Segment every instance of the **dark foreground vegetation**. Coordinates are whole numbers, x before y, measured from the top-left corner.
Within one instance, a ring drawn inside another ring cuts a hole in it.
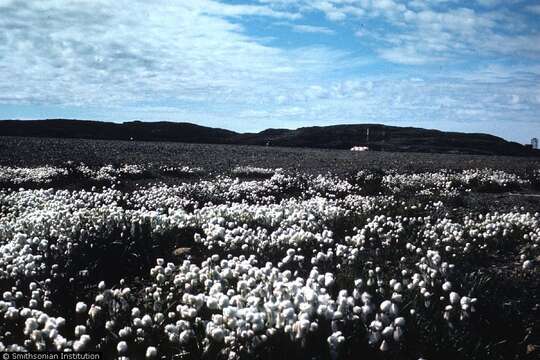
[[[407,152],[394,153],[382,151],[356,152],[345,150],[252,146],[219,145],[164,142],[123,141],[71,139],[15,137],[0,136],[0,165],[28,166],[53,165],[63,165],[66,161],[81,162],[91,166],[101,166],[105,164],[146,164],[162,166],[173,166],[184,165],[203,168],[209,172],[222,172],[236,166],[248,165],[258,167],[281,168],[311,173],[342,173],[358,171],[364,169],[392,169],[402,171],[429,171],[441,169],[471,169],[488,167],[493,169],[524,170],[537,169],[540,160],[532,157],[488,156],[476,155],[413,153]]]

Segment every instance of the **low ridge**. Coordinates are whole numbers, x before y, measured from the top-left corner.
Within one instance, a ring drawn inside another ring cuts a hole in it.
[[[493,155],[538,156],[540,152],[515,142],[510,142],[494,135],[452,132],[409,127],[400,127],[377,124],[359,124],[305,127],[293,130],[285,129],[269,129],[256,133],[239,133],[223,129],[207,127],[185,122],[149,122],[135,121],[119,123],[82,120],[58,119],[48,119],[44,120],[0,120],[0,136],[7,136],[73,138],[92,139],[152,141],[163,141],[193,143],[251,145],[263,145],[291,147],[349,149],[354,146],[368,146],[372,151],[453,153]]]

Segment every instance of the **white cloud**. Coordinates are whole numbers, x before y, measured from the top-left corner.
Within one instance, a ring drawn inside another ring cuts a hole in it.
[[[307,25],[300,24],[298,25],[292,25],[292,29],[297,32],[310,33],[314,33],[327,34],[332,35],[330,34],[335,34],[335,31],[326,27]]]
[[[529,127],[539,111],[540,93],[537,86],[540,76],[535,67],[506,67],[498,65],[491,65],[474,70],[464,71],[450,71],[438,74],[420,73],[422,76],[397,77],[387,74],[374,75],[327,83],[312,84],[297,92],[287,92],[287,104],[291,107],[300,107],[306,111],[296,113],[290,127],[306,124],[318,124],[368,122],[380,122],[398,125],[434,126],[438,127],[461,123],[465,131],[469,123],[477,131],[489,132],[493,123],[521,123]],[[281,113],[271,108],[263,120],[271,122],[273,117]],[[509,133],[500,133],[507,138]]]
[[[326,89],[319,85],[310,85],[306,90],[304,94],[306,98],[311,100],[316,99],[320,99],[328,97],[329,95]]]
[[[418,123],[428,120],[464,122],[473,118],[486,121],[532,121],[540,111],[540,64],[540,40],[538,29],[530,26],[530,15],[513,13],[501,2],[493,11],[490,7],[470,9],[467,2],[438,0],[405,2],[393,0],[263,0],[257,5],[225,4],[215,0],[180,1],[105,0],[21,1],[0,0],[0,104],[43,104],[60,107],[75,106],[98,109],[102,119],[123,119],[136,118],[193,121],[224,127],[224,119],[238,118],[251,124],[264,120],[264,127],[303,124],[362,121],[399,123],[406,120]],[[262,31],[251,31],[254,24],[264,30],[273,25],[285,26],[286,31],[332,35],[336,37],[320,37],[322,41],[335,40],[335,47],[317,45],[317,36],[306,36],[300,48],[286,38],[271,38]],[[340,49],[341,44],[350,45],[342,34],[347,30],[359,37],[348,52]],[[380,59],[407,67],[389,66],[389,73],[376,70]],[[352,57],[357,48],[365,51],[363,57]],[[477,70],[457,71],[464,64]],[[444,64],[444,73],[432,69]],[[534,13],[538,7],[532,6],[527,9]],[[312,16],[323,19],[317,24]]]
[[[476,2],[482,6],[488,7],[492,7],[496,5],[498,5],[503,1],[501,0],[476,0]]]
[[[263,6],[228,5],[209,0],[199,0],[195,2],[145,1],[66,0],[54,1],[0,2],[0,68],[3,78],[0,84],[1,102],[6,103],[44,103],[52,105],[75,105],[110,106],[150,102],[154,99],[171,103],[186,102],[254,102],[304,78],[309,74],[339,65],[342,53],[320,47],[285,50],[270,46],[246,34],[244,27],[228,18],[259,16],[281,19],[297,19],[300,15],[271,9]]]
[[[534,59],[540,59],[540,43],[538,39],[538,31],[531,27],[521,13],[509,9],[511,5],[515,7],[515,1],[504,2],[499,0],[475,0],[478,5],[474,8],[471,2],[455,0],[437,0],[404,2],[395,0],[357,0],[317,0],[313,1],[301,0],[292,1],[286,0],[263,0],[277,9],[286,9],[306,14],[313,12],[322,12],[329,20],[341,23],[348,21],[355,22],[360,18],[379,25],[378,30],[371,29],[356,31],[355,36],[366,39],[376,31],[384,32],[383,42],[377,43],[375,38],[371,45],[383,59],[401,64],[405,63],[421,65],[446,58],[448,61],[465,59],[469,56],[518,55]],[[531,12],[540,14],[540,8],[536,5],[526,7]],[[402,57],[411,52],[411,59],[407,60]],[[409,50],[414,47],[414,52]]]
[[[384,59],[394,63],[408,65],[423,65],[423,64],[445,60],[445,57],[439,57],[431,55],[425,56],[418,53],[414,46],[409,45],[402,47],[397,47],[379,50],[379,56]]]
[[[212,15],[223,16],[261,16],[272,17],[282,19],[298,19],[302,17],[299,13],[294,13],[278,11],[273,10],[270,8],[262,6],[250,5],[225,5],[225,4],[213,1],[203,1],[199,0],[194,4],[201,5],[199,9],[204,13]]]
[[[291,106],[289,107],[285,107],[279,108],[271,114],[280,117],[300,116],[305,114],[308,112],[305,108],[297,106]]]
[[[527,10],[532,13],[539,15],[540,15],[540,5],[529,5],[531,6],[527,6],[526,9]]]

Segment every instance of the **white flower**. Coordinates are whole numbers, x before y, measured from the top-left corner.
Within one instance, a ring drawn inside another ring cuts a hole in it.
[[[394,328],[392,326],[388,326],[384,328],[382,332],[383,337],[388,337],[392,336],[393,332],[394,332]]]
[[[447,280],[444,284],[443,282],[442,289],[447,292],[451,290],[452,288],[452,284],[448,281]]]
[[[452,304],[456,304],[460,301],[460,297],[458,293],[454,292],[451,292],[449,296],[450,302]]]
[[[126,342],[124,341],[120,341],[117,345],[116,349],[117,349],[118,354],[122,355],[127,353],[128,349],[128,346]]]
[[[223,329],[220,327],[216,327],[211,330],[211,334],[210,334],[213,340],[217,342],[223,342],[225,334],[224,333]]]
[[[392,304],[392,302],[388,300],[384,300],[380,305],[380,307],[381,311],[385,312],[389,312],[391,308]]]
[[[80,337],[82,335],[86,333],[86,327],[83,325],[77,325],[75,328],[74,333],[76,337]]]
[[[158,352],[156,348],[152,346],[149,346],[146,351],[146,353],[145,355],[147,359],[152,359],[156,357],[157,357]]]
[[[403,331],[402,327],[396,327],[393,334],[394,340],[398,343],[403,335]]]
[[[13,300],[13,296],[11,292],[7,291],[6,290],[3,294],[3,299],[6,301],[11,301]]]
[[[140,317],[140,315],[141,313],[139,308],[137,307],[133,307],[131,311],[131,315],[133,318]]]
[[[405,318],[401,317],[398,317],[394,319],[394,325],[400,327],[404,327],[405,325]]]
[[[76,307],[76,311],[78,314],[82,314],[87,312],[88,307],[86,303],[82,302],[77,302]]]
[[[84,349],[85,345],[83,341],[79,340],[77,340],[73,342],[73,349],[75,352],[79,352],[84,351]]]
[[[185,344],[189,343],[189,342],[191,338],[191,331],[187,330],[185,330],[181,332],[179,336],[179,340],[181,344]]]
[[[147,314],[145,315],[144,315],[141,322],[142,322],[142,326],[147,327],[153,326],[152,325],[152,318]]]
[[[98,288],[100,291],[104,291],[106,287],[105,281],[100,281],[98,285]]]
[[[121,329],[118,334],[120,338],[126,338],[130,336],[131,336],[132,330],[130,327],[125,327]]]

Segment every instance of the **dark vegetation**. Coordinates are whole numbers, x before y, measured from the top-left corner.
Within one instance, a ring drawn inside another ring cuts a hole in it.
[[[127,190],[146,181],[196,181],[202,177],[229,171],[236,166],[250,165],[264,167],[280,167],[301,172],[316,173],[330,171],[362,184],[366,195],[382,193],[380,178],[391,169],[407,172],[434,171],[441,169],[491,168],[511,170],[525,175],[540,165],[538,160],[528,158],[490,157],[484,156],[373,152],[367,153],[333,150],[276,148],[249,146],[212,145],[146,142],[0,137],[0,165],[21,166],[35,166],[48,164],[65,165],[67,161],[82,162],[91,165],[119,164],[190,165],[204,168],[205,172],[196,175],[172,172],[163,178],[150,170],[140,179],[123,179],[120,185]],[[510,248],[497,250],[489,256],[474,257],[474,263],[461,263],[463,277],[455,283],[467,283],[469,288],[474,288],[483,307],[463,325],[450,329],[445,321],[432,322],[434,316],[427,311],[419,315],[418,323],[406,335],[409,339],[401,354],[388,354],[383,356],[368,346],[361,334],[364,329],[347,329],[351,352],[342,358],[364,357],[378,359],[398,359],[400,355],[412,359],[414,354],[422,353],[429,359],[538,359],[538,349],[528,347],[540,343],[540,280],[532,273],[525,274],[519,271],[519,254]],[[114,285],[121,278],[132,280],[134,290],[140,291],[149,269],[158,257],[175,262],[174,250],[180,247],[190,248],[190,256],[196,258],[206,250],[198,247],[191,240],[200,229],[183,229],[184,232],[165,234],[159,238],[151,236],[147,224],[139,224],[133,235],[123,234],[120,228],[89,234],[70,259],[61,259],[67,277],[58,279],[60,292],[51,295],[56,303],[67,310],[73,308],[82,291],[93,294],[92,289],[84,288],[85,283],[94,286],[101,278]],[[465,212],[509,211],[522,207],[527,211],[540,211],[540,198],[526,195],[536,194],[538,184],[534,183],[529,188],[511,188],[511,193],[494,187],[478,187],[445,210],[457,217]],[[315,340],[330,330],[322,328],[308,340],[304,350],[292,343],[285,337],[272,339],[256,359],[307,358],[328,353],[326,344]],[[349,235],[355,226],[362,225],[366,219],[360,218],[328,225],[335,234]],[[73,172],[71,179],[64,179],[52,185],[60,187],[94,185],[78,183],[79,175]],[[160,334],[151,334],[156,343],[172,358],[175,348],[168,349]],[[338,276],[337,282],[350,282],[354,277],[354,269],[345,269]],[[413,190],[400,193],[403,201],[414,203],[418,201]],[[354,173],[363,169],[370,169],[370,177],[352,178]],[[213,358],[211,351],[203,355],[193,350],[196,358]],[[410,210],[395,209],[397,215],[411,215]],[[420,211],[414,216],[428,216],[430,212]],[[83,272],[88,263],[93,265],[88,274]],[[291,187],[289,196],[294,196],[297,189]],[[300,174],[296,180],[301,188],[302,178]],[[98,338],[104,334],[91,334]],[[109,349],[108,355],[115,353]],[[260,254],[269,257],[273,254]]]
[[[241,166],[250,166],[268,168],[279,168],[309,174],[331,173],[346,177],[352,182],[361,182],[365,196],[379,194],[382,176],[389,171],[404,173],[431,172],[442,169],[457,170],[487,168],[516,172],[531,181],[531,186],[526,189],[504,189],[480,187],[458,199],[450,199],[449,204],[453,204],[459,210],[475,209],[481,212],[511,210],[523,207],[528,211],[540,211],[540,179],[531,175],[533,170],[540,167],[540,159],[522,157],[446,154],[371,152],[354,152],[343,150],[250,146],[196,144],[164,142],[122,141],[18,137],[0,137],[0,166],[24,166],[31,167],[47,165],[60,166],[69,169],[69,175],[54,179],[50,186],[71,189],[110,185],[105,181],[92,181],[78,172],[75,165],[81,163],[91,166],[134,164],[143,165],[149,169],[136,178],[123,178],[119,187],[126,190],[152,182],[178,183],[187,181],[191,182],[221,174],[227,174],[247,180],[267,177],[268,175],[233,173],[234,168]],[[371,175],[369,179],[357,178],[356,172],[368,169]],[[185,165],[200,168],[196,173],[185,173],[180,167]],[[40,184],[23,184],[27,188],[40,188]],[[171,170],[160,170],[159,166],[171,166]],[[0,183],[0,187],[13,187],[9,184]]]
[[[330,171],[337,174],[368,169],[396,170],[400,172],[432,171],[443,168],[459,170],[463,169],[484,168],[529,171],[538,167],[540,158],[452,154],[388,152],[377,151],[367,152],[355,152],[344,150],[251,146],[244,145],[240,146],[218,144],[214,145],[167,142],[125,141],[0,136],[0,165],[9,166],[41,166],[45,164],[58,166],[63,165],[68,161],[82,162],[90,166],[102,166],[106,164],[138,164],[162,166],[185,166],[200,167],[209,172],[223,172],[237,166],[249,166],[290,169],[310,173],[324,173]]]

